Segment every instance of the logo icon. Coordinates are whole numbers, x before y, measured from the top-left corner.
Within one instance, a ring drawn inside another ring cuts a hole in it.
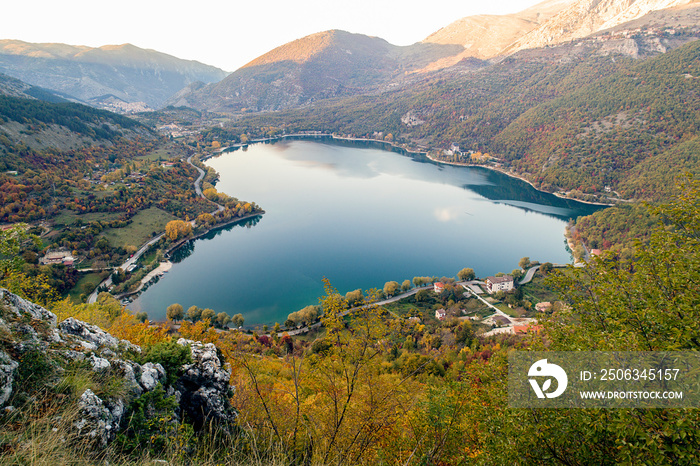
[[[555,398],[561,395],[566,389],[568,382],[568,378],[566,372],[558,365],[547,362],[547,359],[542,359],[535,362],[530,368],[528,372],[528,377],[550,377],[543,381],[541,388],[536,379],[528,379],[531,385],[538,398],[542,399],[547,398]],[[552,378],[557,381],[557,387],[555,391],[547,393],[551,386]]]

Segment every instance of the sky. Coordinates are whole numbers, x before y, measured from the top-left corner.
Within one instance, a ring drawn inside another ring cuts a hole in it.
[[[30,42],[47,42],[96,47],[129,43],[142,48],[152,49],[184,59],[196,60],[231,72],[257,57],[278,46],[313,33],[334,29],[380,37],[395,45],[409,45],[422,40],[432,33],[458,19],[475,14],[511,14],[522,10],[542,0],[494,0],[487,2],[472,0],[346,0],[342,1],[332,0],[168,0],[5,0],[0,18],[0,39],[12,39]]]

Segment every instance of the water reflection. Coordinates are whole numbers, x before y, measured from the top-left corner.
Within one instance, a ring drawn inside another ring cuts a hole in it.
[[[235,222],[227,225],[212,229],[204,235],[194,239],[187,241],[170,253],[169,260],[174,263],[180,263],[194,253],[198,240],[211,240],[237,227],[243,227],[250,229],[257,225],[262,220],[262,216],[257,216],[244,220]]]

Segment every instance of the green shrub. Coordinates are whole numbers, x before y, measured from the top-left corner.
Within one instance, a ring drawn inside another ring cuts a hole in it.
[[[162,365],[166,372],[167,378],[167,384],[172,385],[178,379],[178,370],[182,365],[192,363],[191,352],[188,345],[180,345],[175,342],[162,342],[150,347],[146,352],[142,358],[142,363],[149,362],[158,363]]]
[[[174,446],[180,431],[180,426],[175,411],[178,405],[174,396],[166,397],[166,391],[159,383],[153,391],[147,392],[132,402],[127,412],[122,430],[117,436],[116,441],[117,446],[125,453],[140,456],[145,455],[158,457],[165,454],[170,446]]]
[[[15,377],[13,381],[13,393],[19,396],[23,396],[19,394],[32,394],[44,388],[56,373],[56,366],[45,353],[37,349],[30,349],[20,355],[18,359],[19,365],[16,370]]]

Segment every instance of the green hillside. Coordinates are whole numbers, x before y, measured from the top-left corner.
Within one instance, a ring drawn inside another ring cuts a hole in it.
[[[669,192],[667,188],[673,186],[672,173],[699,170],[697,157],[692,154],[693,140],[700,133],[700,42],[693,42],[677,49],[647,60],[637,61],[621,56],[604,56],[582,53],[564,60],[560,54],[544,59],[521,54],[485,69],[454,75],[445,72],[416,79],[412,85],[380,94],[320,102],[311,108],[256,116],[241,120],[237,126],[251,132],[261,127],[273,126],[289,131],[314,129],[370,137],[376,132],[391,133],[394,141],[438,149],[446,148],[457,142],[463,150],[477,150],[495,155],[544,190],[579,190],[585,193],[602,192],[606,186],[626,197],[657,199]],[[410,125],[401,119],[410,113],[419,122]]]

